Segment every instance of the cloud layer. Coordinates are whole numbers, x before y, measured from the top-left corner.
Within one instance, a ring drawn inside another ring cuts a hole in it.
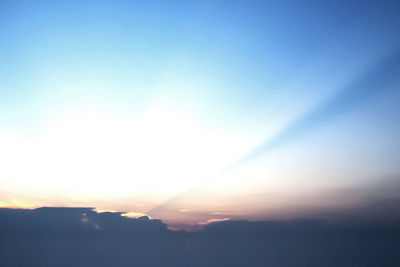
[[[119,213],[97,213],[89,208],[40,208],[35,210],[0,209],[0,265],[9,267],[18,266],[42,267],[47,266],[218,266],[371,266],[399,266],[400,262],[398,255],[398,241],[400,230],[398,226],[385,226],[377,224],[363,225],[330,225],[321,221],[309,220],[247,222],[249,221],[224,221],[209,223],[203,230],[195,232],[171,231],[160,221],[143,217],[135,219],[124,217]]]

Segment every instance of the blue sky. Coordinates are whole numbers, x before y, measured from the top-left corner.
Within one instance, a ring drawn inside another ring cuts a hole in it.
[[[282,200],[293,192],[279,184],[279,180],[290,185],[301,174],[306,188],[297,194],[308,197],[310,188],[318,192],[314,179],[329,181],[327,189],[350,186],[346,181],[354,176],[352,187],[371,181],[390,180],[398,175],[398,150],[399,84],[394,77],[398,74],[399,25],[399,5],[394,1],[112,1],[2,1],[0,7],[0,126],[3,149],[0,156],[8,166],[0,174],[3,191],[3,203],[34,203],[53,205],[70,205],[85,204],[107,208],[146,212],[183,191],[214,176],[281,134],[295,136],[270,155],[262,150],[241,170],[236,187],[232,189],[232,195],[241,188],[240,194],[251,195],[261,188],[283,195]],[[123,195],[123,201],[103,207],[105,200]],[[298,128],[307,127],[306,133],[297,136],[296,131],[284,132],[294,125]],[[133,196],[140,199],[138,206],[127,206]],[[37,197],[44,192],[58,192],[59,196]],[[232,204],[224,192],[216,190],[215,194]],[[356,86],[365,86],[372,79],[377,85],[364,89]],[[89,198],[81,202],[83,192],[91,192]],[[263,198],[256,197],[251,204],[264,202]],[[82,191],[75,189],[80,180],[84,185]],[[356,94],[346,93],[354,85]],[[132,187],[139,187],[138,191],[128,191]],[[371,78],[375,73],[381,75],[375,79]],[[48,158],[54,158],[53,168]],[[257,216],[264,212],[257,208]],[[205,182],[212,188],[214,182]],[[338,176],[348,178],[334,180]]]

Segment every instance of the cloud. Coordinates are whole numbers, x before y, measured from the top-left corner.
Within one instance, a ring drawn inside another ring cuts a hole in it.
[[[200,225],[204,225],[217,222],[221,222],[230,220],[232,218],[228,218],[228,217],[226,218],[218,218],[210,219],[206,221],[202,221],[198,223]]]
[[[127,218],[116,212],[97,213],[92,208],[41,208],[33,210],[7,209],[2,208],[0,212],[0,266],[29,266],[33,267],[54,266],[72,266],[76,267],[91,266],[103,267],[110,266],[211,266],[274,266],[278,267],[289,266],[341,266],[345,267],[352,266],[400,266],[400,259],[398,255],[398,242],[400,235],[400,228],[398,224],[389,226],[377,224],[328,224],[324,221],[308,220],[278,221],[233,221],[226,218],[208,220],[201,231],[194,232],[178,231],[171,231],[159,220],[144,218]],[[398,201],[389,204],[397,205]]]

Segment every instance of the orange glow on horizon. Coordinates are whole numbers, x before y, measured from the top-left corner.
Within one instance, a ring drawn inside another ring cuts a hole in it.
[[[22,209],[34,209],[39,207],[43,205],[36,203],[35,203],[17,199],[10,199],[12,200],[4,201],[0,201],[0,208],[5,208]]]

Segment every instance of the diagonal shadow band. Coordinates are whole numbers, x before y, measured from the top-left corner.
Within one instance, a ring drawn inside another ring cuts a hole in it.
[[[338,90],[338,93],[292,122],[285,128],[272,138],[262,143],[222,171],[224,173],[232,171],[252,161],[261,156],[290,143],[323,125],[324,125],[346,114],[379,95],[387,91],[394,90],[400,90],[400,84],[396,84],[400,79],[400,49],[397,49],[376,63],[368,70],[348,85],[343,88]],[[155,214],[166,208],[170,205],[177,202],[184,197],[189,196],[200,186],[197,185],[171,198],[147,212],[149,215]]]
[[[400,88],[393,86],[396,81],[400,80],[400,50],[389,56],[369,70],[356,80],[341,90],[335,95],[316,107],[295,120],[271,139],[268,140],[256,147],[227,168],[223,171],[228,171],[239,167],[254,159],[291,142],[319,127],[326,124],[343,115],[353,110],[367,101],[376,96],[390,90],[399,90]]]

